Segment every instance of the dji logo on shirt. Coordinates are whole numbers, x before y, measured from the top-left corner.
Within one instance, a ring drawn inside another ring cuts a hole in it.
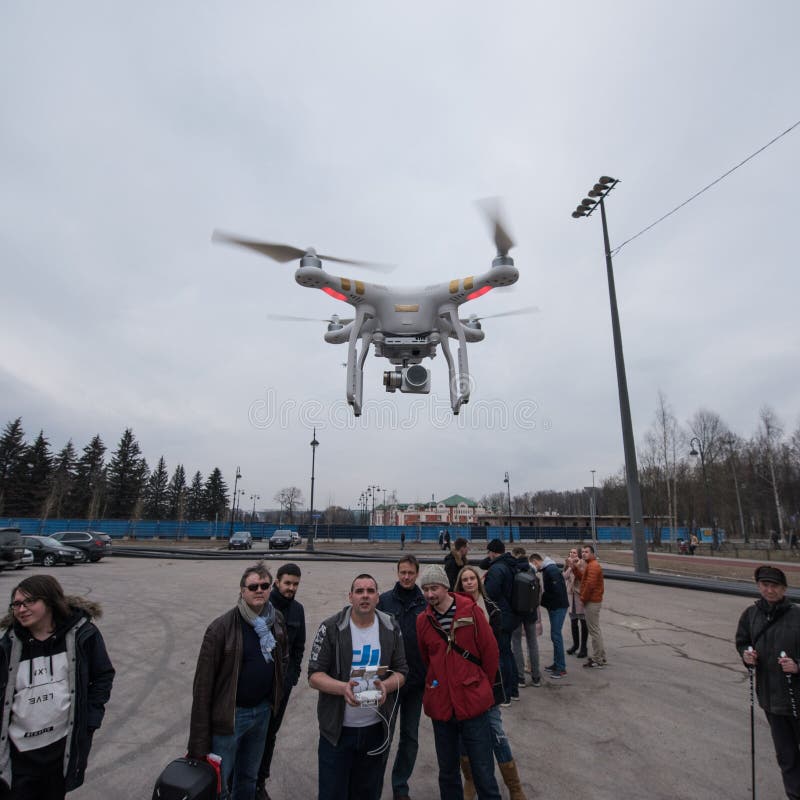
[[[373,650],[370,645],[365,645],[362,650],[353,650],[352,668],[373,667],[378,667],[380,660],[380,649],[377,648]]]

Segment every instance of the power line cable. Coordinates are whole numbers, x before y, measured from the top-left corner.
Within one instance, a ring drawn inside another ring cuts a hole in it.
[[[717,184],[759,154],[800,125],[800,119],[786,130],[781,133],[719,177],[681,203],[673,209],[615,248],[611,250],[611,256],[616,255],[622,248],[648,231],[675,213],[696,198]]]

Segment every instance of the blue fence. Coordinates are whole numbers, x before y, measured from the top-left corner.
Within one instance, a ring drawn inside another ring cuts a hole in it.
[[[231,531],[230,523],[207,521],[184,521],[53,519],[44,520],[28,518],[16,519],[0,519],[0,527],[19,527],[23,533],[45,535],[68,530],[93,530],[105,533],[116,539],[127,538],[136,540],[161,539],[227,539]],[[360,526],[319,524],[315,530],[320,539],[375,542],[400,542],[401,533],[405,532],[406,544],[438,542],[440,530],[447,530],[452,541],[459,537],[472,541],[488,541],[494,538],[509,539],[509,526]],[[529,526],[512,526],[514,541],[591,541],[591,530],[587,527]],[[297,529],[304,538],[312,531],[312,526],[304,525],[247,524],[236,522],[233,531],[249,530],[255,540],[266,540],[280,527]],[[613,527],[597,527],[598,541],[630,541],[631,535],[628,526]],[[671,528],[661,528],[661,537],[666,543],[680,538],[688,539],[687,528],[678,528],[674,537]],[[646,540],[652,541],[653,529],[645,528]]]

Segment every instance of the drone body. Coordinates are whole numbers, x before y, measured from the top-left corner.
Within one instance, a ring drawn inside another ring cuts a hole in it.
[[[483,341],[484,334],[477,316],[459,320],[459,306],[498,287],[510,286],[518,280],[519,274],[508,251],[513,244],[498,220],[493,219],[498,254],[488,272],[439,284],[417,287],[391,287],[329,274],[323,268],[322,259],[367,266],[362,263],[317,254],[313,249],[302,250],[290,246],[256,242],[215,232],[214,239],[248,248],[280,261],[287,261],[299,256],[300,264],[295,273],[295,280],[302,286],[319,290],[354,307],[355,318],[330,317],[324,338],[327,343],[348,345],[346,388],[346,397],[356,417],[362,413],[363,369],[370,346],[374,347],[376,356],[386,358],[395,369],[384,372],[383,383],[388,392],[428,393],[430,389],[430,371],[420,363],[427,358],[433,359],[440,346],[448,365],[451,409],[455,415],[469,399],[470,389],[467,343]],[[448,341],[452,338],[458,341],[457,361],[453,358]],[[524,313],[534,309],[520,309],[506,314]],[[278,319],[304,319],[274,315]]]

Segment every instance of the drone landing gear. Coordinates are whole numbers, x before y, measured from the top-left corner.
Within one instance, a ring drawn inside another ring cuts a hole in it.
[[[470,383],[466,339],[455,309],[448,309],[447,316],[453,329],[456,333],[459,342],[458,353],[458,372],[456,370],[447,335],[442,336],[441,345],[444,356],[448,365],[450,398],[451,406],[454,415],[458,415],[462,405],[468,403],[470,395]]]
[[[346,395],[348,404],[352,406],[355,417],[360,417],[362,409],[363,385],[363,368],[372,340],[372,333],[364,335],[361,350],[357,351],[357,343],[362,327],[367,315],[363,308],[358,308],[348,342],[347,378]]]

